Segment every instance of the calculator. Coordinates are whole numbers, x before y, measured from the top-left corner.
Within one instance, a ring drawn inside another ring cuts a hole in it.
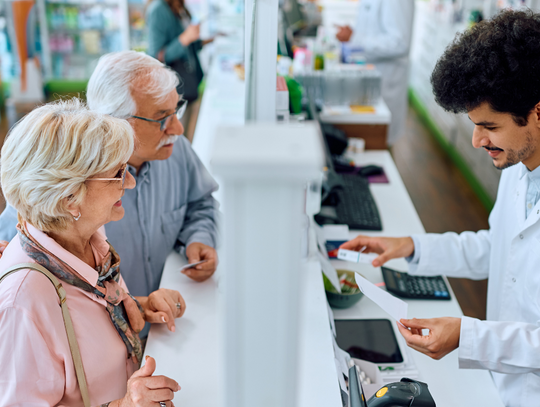
[[[442,276],[412,276],[405,272],[401,272],[385,267],[381,267],[387,291],[397,296],[410,299],[443,300],[451,300],[450,293]]]

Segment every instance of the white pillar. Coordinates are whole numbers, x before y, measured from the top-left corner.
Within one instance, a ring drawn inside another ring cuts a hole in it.
[[[246,121],[267,122],[276,122],[276,83],[278,11],[278,0],[245,0],[245,58],[246,80]]]
[[[222,128],[218,130],[211,163],[213,173],[221,180],[220,187],[224,189],[224,205],[226,209],[224,216],[221,288],[223,293],[224,381],[224,407],[296,407],[297,389],[298,339],[301,256],[301,239],[305,216],[305,189],[307,181],[318,178],[323,164],[323,151],[315,127],[311,125],[300,126],[268,125],[250,125],[240,128]]]

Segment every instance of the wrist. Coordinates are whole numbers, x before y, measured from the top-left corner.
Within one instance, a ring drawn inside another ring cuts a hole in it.
[[[406,236],[407,242],[408,249],[407,247],[407,249],[408,255],[404,257],[410,257],[414,255],[415,251],[415,246],[414,241],[411,236],[407,237]]]
[[[145,312],[146,315],[146,311],[148,308],[148,297],[135,297],[137,301],[138,301],[142,308]]]
[[[178,38],[178,40],[183,46],[187,47],[190,43],[189,37],[187,36],[185,32],[181,34],[180,34]]]

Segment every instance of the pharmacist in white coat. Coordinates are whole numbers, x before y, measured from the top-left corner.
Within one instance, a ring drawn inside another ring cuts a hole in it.
[[[409,55],[412,33],[414,13],[414,0],[360,0],[357,18],[354,28],[347,26],[340,27],[336,36],[338,40],[345,42],[349,41],[352,46],[361,48],[365,51],[366,62],[375,64],[382,75],[382,95],[392,114],[392,119],[388,135],[388,144],[393,145],[403,133],[406,121],[409,60]]]
[[[436,101],[448,111],[466,112],[475,126],[471,142],[475,147],[485,149],[496,167],[503,170],[495,206],[489,217],[490,229],[477,232],[430,234],[399,238],[372,238],[360,236],[341,246],[356,251],[367,245],[367,251],[380,254],[372,263],[376,268],[392,258],[406,257],[409,262],[409,273],[423,275],[443,275],[476,279],[488,279],[487,321],[467,317],[401,320],[409,329],[399,328],[409,346],[435,359],[440,359],[457,348],[460,368],[489,369],[506,407],[527,407],[540,405],[540,59],[540,13],[506,11],[487,22],[482,22],[457,39],[445,52],[437,64],[431,78]],[[422,329],[429,329],[429,335],[422,335]]]

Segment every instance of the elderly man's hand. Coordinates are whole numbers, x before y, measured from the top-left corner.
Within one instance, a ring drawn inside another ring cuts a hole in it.
[[[394,238],[376,237],[371,237],[359,235],[355,238],[341,245],[340,248],[356,251],[360,251],[364,247],[366,247],[363,253],[376,253],[380,255],[371,262],[374,267],[379,267],[391,259],[411,256],[414,252],[414,243],[411,237]]]
[[[196,281],[201,282],[212,276],[216,269],[217,265],[217,253],[215,249],[202,243],[195,242],[186,247],[186,256],[188,260],[188,263],[194,263],[202,260],[206,260],[205,262],[192,268],[186,269],[181,272]]]
[[[178,291],[163,288],[153,292],[147,297],[137,297],[138,300],[145,312],[145,321],[152,323],[166,323],[170,331],[175,332],[175,318],[179,318],[184,314],[186,307],[185,301]]]
[[[401,323],[411,330],[407,329],[398,324],[398,328],[405,339],[408,346],[434,359],[438,360],[445,356],[449,353],[458,348],[459,344],[461,323],[461,319],[453,317],[442,317],[444,318],[424,319],[401,319]],[[422,329],[429,329],[429,335],[422,335]]]
[[[4,240],[0,240],[0,259],[5,249],[9,243],[10,242],[8,242]]]

